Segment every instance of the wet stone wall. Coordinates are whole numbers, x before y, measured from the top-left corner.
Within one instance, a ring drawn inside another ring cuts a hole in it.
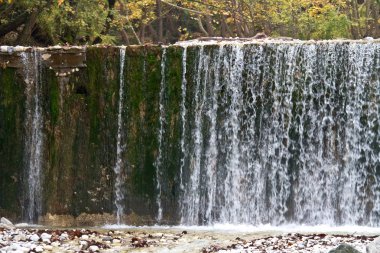
[[[380,219],[380,41],[283,41],[267,39],[248,41],[198,41],[169,46],[15,48],[0,46],[0,214],[15,220],[62,226],[96,225],[106,223],[212,225],[218,223],[247,224],[301,224],[358,225],[379,226]]]
[[[115,47],[66,48],[21,48],[0,53],[0,136],[0,215],[21,221],[67,224],[115,223],[115,192],[114,188],[118,125],[118,103],[120,94],[125,97],[122,107],[123,150],[122,158],[125,162],[122,173],[125,213],[124,222],[133,224],[152,223],[157,212],[156,203],[156,176],[155,161],[158,153],[157,146],[157,133],[159,129],[159,94],[161,79],[161,65],[162,49],[158,47],[126,47],[124,72],[120,73],[120,49]],[[166,75],[172,89],[164,100],[175,102],[178,98],[175,89],[180,86],[181,66],[179,62],[178,48],[170,48],[167,53],[170,70]],[[164,217],[169,223],[175,221],[176,205],[171,189],[169,194],[162,194],[163,204],[168,211]],[[169,180],[172,188],[175,174],[173,168],[162,174]],[[172,111],[168,111],[168,119],[173,122],[179,111],[172,106]],[[124,75],[124,91],[119,92],[121,74]],[[166,147],[169,151],[176,147]]]

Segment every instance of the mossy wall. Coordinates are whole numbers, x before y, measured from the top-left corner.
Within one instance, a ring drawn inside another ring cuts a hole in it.
[[[22,185],[23,163],[23,135],[24,95],[23,82],[16,70],[11,68],[3,69],[0,68],[0,173],[0,214],[14,219],[21,216]]]
[[[57,75],[63,71],[56,67],[50,68],[45,61],[42,65],[43,108],[44,116],[43,207],[43,214],[69,215],[75,218],[83,214],[111,214],[115,212],[114,197],[115,174],[113,170],[116,161],[116,143],[118,124],[118,115],[120,60],[119,47],[88,47],[85,54],[85,66],[80,67],[78,71],[70,71],[70,66],[65,66],[70,74],[63,76]],[[157,212],[156,199],[156,172],[155,163],[158,152],[157,134],[159,129],[159,96],[161,77],[161,66],[162,48],[154,46],[126,48],[125,68],[124,75],[125,83],[123,112],[124,150],[123,154],[125,186],[125,214],[135,218],[132,222],[141,222],[148,223],[153,220]],[[24,134],[24,108],[25,86],[21,69],[9,67],[0,70],[0,216],[7,216],[22,221],[23,162]],[[181,65],[182,49],[178,47],[171,47],[167,54],[167,89],[166,103],[168,104],[167,121],[172,127],[166,133],[171,141],[165,147],[165,160],[170,161],[164,170],[165,182],[163,190],[164,216],[165,222],[172,223],[176,222],[177,202],[175,196],[177,169],[180,153],[179,144],[180,132],[179,117],[182,69]]]

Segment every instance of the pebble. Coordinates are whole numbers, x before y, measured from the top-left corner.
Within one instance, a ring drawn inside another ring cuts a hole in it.
[[[48,239],[49,241],[51,238],[53,236],[47,233],[42,233],[41,235],[41,239],[44,240]]]
[[[98,252],[100,250],[98,246],[94,245],[93,245],[89,247],[89,251],[92,252]]]
[[[112,237],[110,236],[104,236],[103,238],[102,236],[102,241],[111,241],[112,239]]]
[[[62,233],[59,237],[59,238],[61,241],[68,240],[68,234],[66,232]]]
[[[49,245],[45,245],[47,246],[44,246],[44,249],[48,251],[52,251],[53,250],[53,246]]]
[[[56,247],[58,247],[62,244],[58,241],[54,241],[56,242],[52,242],[51,245],[51,246]]]
[[[88,240],[89,238],[89,236],[87,235],[82,235],[81,238],[83,240]]]
[[[13,239],[13,240],[18,242],[19,241],[26,241],[27,239],[25,235],[23,234],[18,234],[14,236]]]
[[[44,250],[45,249],[41,246],[37,246],[34,250],[37,252],[43,252]]]
[[[32,234],[34,235],[31,235],[29,239],[32,241],[36,242],[39,241],[40,237],[36,234]]]

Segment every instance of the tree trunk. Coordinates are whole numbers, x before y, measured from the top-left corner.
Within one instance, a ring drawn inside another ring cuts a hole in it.
[[[355,23],[356,21],[356,25],[354,26],[352,26],[352,31],[354,39],[358,39],[362,37],[360,31],[361,30],[360,27],[359,13],[357,1],[355,0],[356,1],[351,1],[352,5],[352,18]]]
[[[380,36],[379,23],[378,21],[380,17],[379,16],[379,4],[375,3],[374,6],[373,14],[374,20],[374,37],[377,38]]]
[[[212,25],[212,19],[210,15],[206,15],[208,16],[205,16],[205,21],[207,32],[209,35],[210,36],[214,36],[214,27]]]
[[[32,11],[26,24],[19,39],[20,46],[21,45],[26,45],[30,44],[31,40],[31,35],[34,27],[36,23],[38,14],[38,10],[36,9]]]
[[[225,37],[233,37],[233,33],[228,25],[225,21],[225,18],[223,17],[221,18],[221,22],[223,29],[224,29],[226,34],[221,36]]]
[[[150,36],[153,41],[153,42],[157,43],[157,42],[161,43],[162,41],[163,40],[159,40],[159,36],[156,32],[151,23],[150,25],[149,23],[148,27]]]
[[[366,20],[365,25],[364,37],[370,36],[373,31],[371,28],[373,21],[371,18],[371,12],[372,4],[372,0],[366,0],[365,4],[366,8],[365,17]]]
[[[124,9],[126,9],[122,1],[119,1],[121,8],[122,13],[126,16],[127,25],[131,30],[137,42],[137,44],[141,45],[142,44],[133,26],[128,17],[128,14],[126,10]],[[123,27],[122,31],[123,30],[126,34],[126,32]],[[129,40],[128,41],[129,43]]]
[[[163,42],[163,27],[162,10],[162,5],[161,0],[156,0],[157,11],[158,25],[158,42],[161,43]]]
[[[130,45],[130,42],[127,32],[123,29],[120,31],[122,39],[124,44],[129,45]]]
[[[209,35],[207,31],[205,29],[202,23],[201,17],[199,15],[197,19],[198,25],[198,26],[201,32],[205,34],[205,36],[207,36],[208,38]]]

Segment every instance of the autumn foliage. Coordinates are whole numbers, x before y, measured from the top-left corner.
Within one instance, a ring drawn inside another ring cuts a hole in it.
[[[376,0],[227,0],[223,1],[217,0],[79,0],[75,1],[65,0],[0,0],[0,44],[35,44],[40,45],[63,44],[94,44],[99,43],[110,44],[172,43],[177,41],[202,37],[251,37],[261,31],[273,37],[282,36],[303,39],[363,38],[368,36],[379,37],[380,33],[379,25],[380,3]]]

